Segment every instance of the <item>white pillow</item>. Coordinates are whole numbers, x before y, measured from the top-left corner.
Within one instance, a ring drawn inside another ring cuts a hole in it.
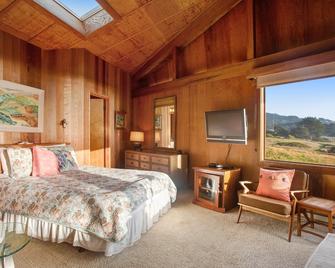
[[[7,151],[9,162],[9,176],[13,178],[22,178],[30,176],[32,172],[32,152],[30,148],[8,148]]]

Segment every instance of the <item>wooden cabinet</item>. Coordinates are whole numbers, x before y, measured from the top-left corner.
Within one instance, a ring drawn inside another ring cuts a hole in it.
[[[240,175],[240,168],[228,169],[222,169],[203,167],[194,167],[194,198],[193,203],[216,211],[223,212],[230,209],[234,208],[237,204],[237,188],[238,182]]]
[[[125,153],[125,168],[134,169],[149,170],[162,172],[168,174],[174,182],[178,188],[183,187],[187,185],[188,167],[188,156],[185,154],[180,154],[169,152],[141,151],[127,150]]]

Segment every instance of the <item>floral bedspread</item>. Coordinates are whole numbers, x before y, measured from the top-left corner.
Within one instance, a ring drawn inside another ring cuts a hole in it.
[[[4,178],[0,179],[0,211],[18,214],[59,224],[81,231],[92,233],[103,239],[113,241],[121,241],[127,233],[127,222],[132,211],[145,201],[165,189],[169,191],[172,203],[176,198],[176,188],[169,176],[160,172],[119,169],[110,169],[85,166],[77,170],[66,171],[57,176],[40,178],[30,177],[19,179]]]

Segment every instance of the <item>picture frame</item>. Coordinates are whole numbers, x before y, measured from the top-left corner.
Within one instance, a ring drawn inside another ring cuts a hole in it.
[[[160,114],[156,114],[154,120],[155,130],[161,130],[162,128],[162,115]]]
[[[9,132],[16,132],[39,133],[43,132],[44,112],[44,90],[16,83],[4,80],[0,80],[0,131]]]
[[[115,128],[118,129],[124,129],[126,125],[126,112],[118,111],[116,111],[115,114]]]

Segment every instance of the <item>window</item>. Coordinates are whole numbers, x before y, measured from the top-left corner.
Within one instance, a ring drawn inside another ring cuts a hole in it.
[[[54,0],[57,2],[74,15],[79,19],[83,21],[84,20],[90,16],[93,15],[102,9],[100,5],[94,0],[84,0],[86,1],[78,0]]]
[[[322,165],[335,165],[335,77],[331,77],[272,86],[268,86],[264,88],[265,106],[265,130],[264,159],[269,160],[284,161]]]
[[[96,0],[53,0],[49,1],[41,0],[35,0],[33,1],[39,5],[71,27],[77,32],[84,36],[86,36],[94,32],[98,29],[113,21],[113,17],[104,9],[100,6]]]

